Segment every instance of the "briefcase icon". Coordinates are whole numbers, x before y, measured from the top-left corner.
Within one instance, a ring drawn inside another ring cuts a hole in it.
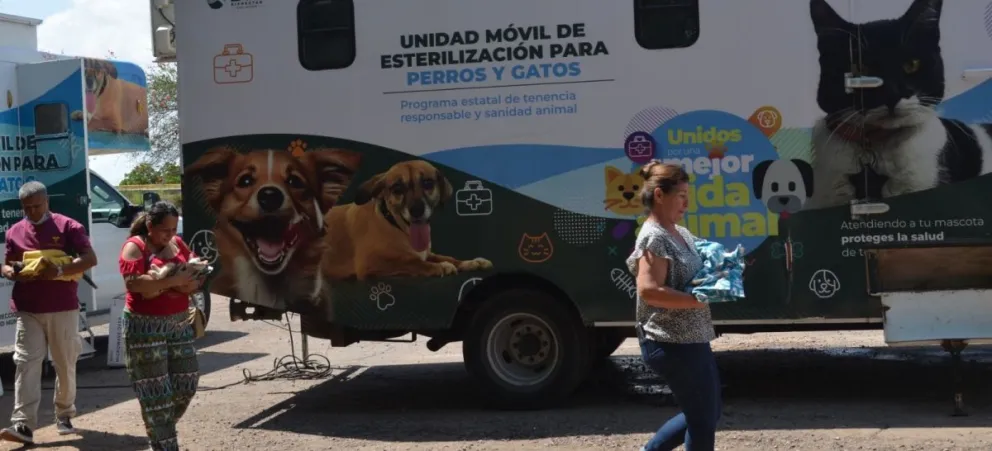
[[[480,216],[493,214],[493,200],[491,190],[483,186],[481,181],[475,180],[465,182],[464,187],[455,193],[455,205],[456,213],[460,216]]]
[[[215,56],[214,61],[214,77],[215,83],[222,84],[246,83],[253,80],[253,55],[245,53],[241,44],[226,44],[221,54]]]
[[[627,152],[628,156],[636,157],[649,156],[653,153],[653,147],[652,143],[642,136],[636,136],[627,144]]]

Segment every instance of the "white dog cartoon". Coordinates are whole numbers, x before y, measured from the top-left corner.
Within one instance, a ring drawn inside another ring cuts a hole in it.
[[[813,171],[811,165],[802,160],[796,159],[789,160],[766,160],[755,166],[752,176],[752,185],[755,195],[771,212],[779,214],[784,218],[801,210],[813,193]]]

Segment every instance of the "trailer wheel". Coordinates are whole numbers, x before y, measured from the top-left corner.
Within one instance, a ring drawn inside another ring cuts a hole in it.
[[[585,377],[590,367],[588,334],[578,317],[563,304],[545,292],[531,289],[515,289],[497,293],[485,301],[472,317],[463,342],[463,354],[467,369],[481,384],[491,406],[503,409],[533,409],[546,407],[559,401],[573,392]]]

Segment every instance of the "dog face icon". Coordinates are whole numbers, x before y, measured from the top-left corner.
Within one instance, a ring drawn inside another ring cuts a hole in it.
[[[807,162],[797,159],[789,160],[767,160],[760,163],[754,169],[752,182],[755,195],[771,212],[787,217],[791,214],[799,212],[813,193],[813,173],[812,168]]]

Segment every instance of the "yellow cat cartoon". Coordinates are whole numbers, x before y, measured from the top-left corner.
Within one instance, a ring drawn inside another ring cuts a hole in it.
[[[640,190],[644,180],[639,174],[637,170],[628,174],[615,167],[607,165],[605,169],[606,195],[604,202],[606,209],[611,211],[620,215],[629,216],[639,215],[643,213],[643,206],[638,196]]]

